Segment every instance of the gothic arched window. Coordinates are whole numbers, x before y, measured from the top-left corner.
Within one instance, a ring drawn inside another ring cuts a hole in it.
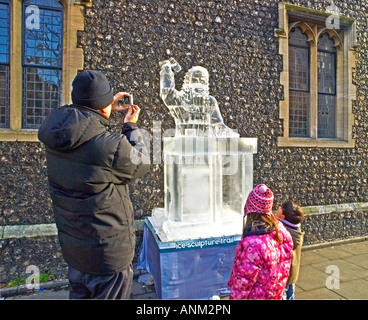
[[[289,46],[289,104],[289,135],[297,137],[308,137],[309,117],[309,107],[310,85],[310,78],[309,55],[310,48],[307,36],[303,34],[300,28],[296,28],[290,33]]]
[[[283,3],[279,3],[279,28],[275,30],[275,34],[279,39],[279,51],[283,58],[283,70],[280,76],[280,81],[284,91],[284,97],[280,102],[280,117],[282,121],[283,131],[278,140],[278,147],[314,147],[351,148],[355,147],[352,127],[354,119],[353,110],[353,102],[356,98],[356,87],[353,82],[356,63],[355,50],[357,46],[356,23],[354,19],[339,15],[337,19],[333,14],[315,10],[313,12],[303,7]],[[336,6],[331,6],[336,10]]]

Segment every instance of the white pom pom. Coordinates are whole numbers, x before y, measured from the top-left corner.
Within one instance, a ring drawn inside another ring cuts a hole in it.
[[[259,187],[259,192],[263,194],[267,192],[267,188],[268,189],[266,185],[265,186],[264,184]]]

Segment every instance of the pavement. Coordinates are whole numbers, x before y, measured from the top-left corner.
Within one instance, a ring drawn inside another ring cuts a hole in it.
[[[301,261],[301,265],[299,279],[296,285],[295,296],[296,300],[363,300],[368,299],[368,237],[363,238],[320,245],[315,245],[303,247]],[[0,289],[0,299],[5,300],[68,300],[68,284],[67,280],[62,280],[41,284],[41,290],[37,290],[31,291],[24,288]],[[131,300],[157,300],[157,297],[151,276],[144,270],[136,270],[134,276],[131,294]]]
[[[363,300],[368,299],[368,239],[366,236],[363,241],[351,242],[318,248],[306,250],[302,251],[300,274],[296,287],[295,293],[296,299],[303,300]]]

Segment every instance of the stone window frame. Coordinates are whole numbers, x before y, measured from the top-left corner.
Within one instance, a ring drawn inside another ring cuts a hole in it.
[[[10,128],[0,128],[0,141],[23,141],[38,142],[38,136],[37,138],[38,129],[22,129],[22,91],[23,87],[22,70],[22,4],[23,0],[10,0],[11,9],[10,24],[10,53],[11,51],[10,64]],[[77,31],[84,30],[84,14],[85,6],[91,6],[91,1],[59,0],[64,7],[63,44],[62,97],[62,104],[67,104],[71,103],[71,85],[72,81],[79,70],[83,69],[84,61],[83,49],[77,47]]]
[[[279,3],[279,28],[275,30],[275,34],[279,39],[279,52],[283,57],[283,70],[280,76],[280,81],[284,91],[284,100],[280,100],[279,106],[280,114],[280,119],[283,120],[283,136],[278,137],[278,147],[320,147],[343,148],[355,148],[355,142],[352,135],[354,116],[352,110],[353,101],[356,100],[356,88],[353,82],[353,75],[356,65],[355,49],[357,48],[356,39],[356,23],[354,19],[339,16],[340,26],[340,30],[330,29],[326,27],[326,19],[332,14],[326,12],[314,10],[307,8],[285,3]],[[308,37],[311,49],[310,63],[311,65],[311,73],[310,77],[311,81],[310,89],[311,99],[309,116],[310,120],[309,131],[309,137],[305,138],[301,137],[289,137],[289,33],[294,27],[299,27]],[[325,32],[335,41],[337,52],[337,99],[336,122],[336,139],[317,138],[318,122],[317,124],[318,95],[317,46],[319,36]]]

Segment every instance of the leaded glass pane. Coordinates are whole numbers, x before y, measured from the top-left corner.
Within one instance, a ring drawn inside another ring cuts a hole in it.
[[[8,64],[9,62],[9,56],[10,34],[10,24],[9,26],[10,21],[9,16],[10,18],[10,9],[9,5],[1,3],[0,4],[0,63]]]
[[[9,81],[10,73],[9,75],[10,45],[10,10],[9,1],[0,1],[0,128],[9,128],[10,124],[9,117]]]
[[[35,5],[39,6],[53,8],[51,7],[58,8],[63,8],[62,5],[59,0],[24,0],[23,3],[29,5]]]
[[[10,124],[9,123],[9,66],[5,65],[0,65],[0,127],[3,128],[8,128]]]
[[[301,92],[291,91],[289,95],[289,136],[294,137],[308,137],[309,110],[309,93]]]
[[[309,64],[309,45],[307,36],[303,34],[299,28],[295,28],[290,34],[289,43],[289,121],[289,137],[308,137],[309,129],[308,131],[309,123],[309,79],[310,75]]]
[[[335,61],[336,57],[336,50],[334,47],[334,41],[329,38],[328,34],[323,34],[319,41],[318,46],[318,78],[319,92],[324,93],[335,94],[336,86],[336,69],[335,71],[336,63]]]
[[[335,138],[336,134],[335,129],[335,111],[336,97],[333,95],[327,95],[319,94],[318,99],[318,137],[323,138]]]
[[[291,45],[289,53],[289,81],[290,89],[302,90],[307,91],[309,90],[309,50],[297,47],[292,47]]]
[[[38,1],[24,1],[23,12],[27,19],[27,5],[36,5],[39,15],[39,24],[35,23],[35,27],[29,27],[25,22],[24,29],[23,64],[23,128],[38,128],[50,110],[59,106],[61,102],[62,80],[63,22],[63,13],[61,4],[57,1]],[[31,14],[35,14],[33,10]]]
[[[328,34],[323,34],[318,43],[318,138],[336,138],[336,58],[336,51],[333,40],[329,38]]]
[[[24,64],[41,66],[62,67],[62,51],[63,49],[62,44],[63,26],[62,22],[63,18],[62,12],[42,9],[40,7],[39,11],[40,15],[39,24],[39,29],[31,29],[25,28],[24,53]]]
[[[306,35],[304,34],[300,28],[294,28],[290,33],[289,41],[289,45],[293,46],[297,46],[307,48],[309,48],[308,39]]]
[[[336,67],[335,60],[335,54],[324,52],[318,52],[318,89],[320,93],[324,93],[335,94],[336,88],[336,78],[335,65]]]
[[[24,103],[26,106],[25,112],[23,112],[23,123],[25,128],[38,128],[44,118],[50,111],[50,110],[59,106],[61,98],[61,70],[30,67],[24,67]]]
[[[295,31],[290,33],[289,54],[289,81],[290,89],[295,89],[299,90],[308,91],[309,89],[309,45],[307,41],[307,38],[304,34],[303,35],[298,27]]]
[[[325,34],[322,34],[318,42],[318,50],[321,51],[325,51],[332,52],[332,53],[336,52],[334,41],[331,39],[327,33],[323,33]]]

